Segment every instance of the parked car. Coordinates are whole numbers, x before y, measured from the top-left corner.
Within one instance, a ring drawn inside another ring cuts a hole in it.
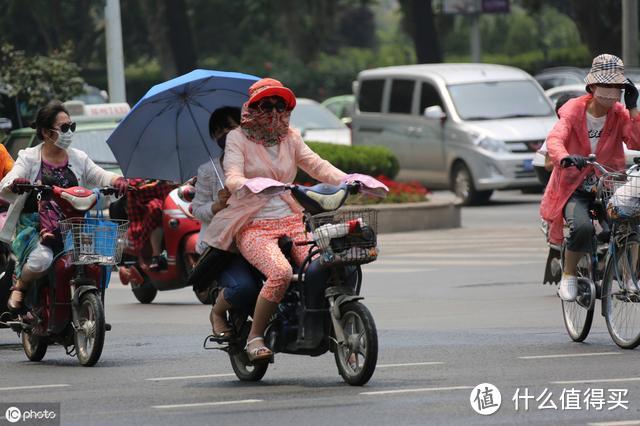
[[[351,125],[352,117],[355,101],[355,95],[339,95],[341,96],[330,97],[320,104],[330,110],[333,114],[340,118],[345,125],[349,126]]]
[[[358,77],[356,104],[352,123],[353,145],[380,145],[388,147],[397,156],[400,166],[399,179],[416,179],[434,189],[449,188],[461,198],[464,204],[478,204],[487,202],[495,189],[524,189],[540,186],[532,166],[533,155],[540,147],[555,120],[553,106],[536,81],[527,73],[517,68],[487,64],[430,64],[381,68],[362,71]]]
[[[589,71],[589,68],[567,67],[553,67],[541,70],[540,72],[534,75],[534,77],[543,88],[545,90],[560,86],[573,85],[577,85],[582,84],[584,89],[584,79]]]
[[[564,85],[555,87],[545,90],[545,94],[549,97],[554,106],[559,98],[564,95],[568,95],[571,97],[576,97],[584,95],[587,93],[585,89],[585,84],[578,84]]]
[[[303,98],[298,98],[296,105],[291,115],[291,125],[299,130],[304,140],[308,141],[332,143],[343,145],[351,145],[351,134],[349,128],[326,108],[314,100]]]

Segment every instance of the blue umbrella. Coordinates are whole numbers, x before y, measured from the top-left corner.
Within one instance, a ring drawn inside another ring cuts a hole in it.
[[[225,106],[241,107],[248,98],[248,89],[259,77],[240,73],[204,70],[199,69],[154,86],[141,98],[117,127],[107,141],[125,177],[132,177],[178,181],[182,182],[196,175],[198,166],[220,155],[220,148],[210,139],[208,125],[210,114],[218,108]]]

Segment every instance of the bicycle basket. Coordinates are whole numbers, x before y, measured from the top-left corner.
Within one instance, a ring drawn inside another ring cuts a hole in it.
[[[64,246],[64,252],[70,253],[74,264],[92,264],[111,265],[116,264],[120,261],[128,227],[128,220],[108,220],[101,218],[72,218],[58,221]]]
[[[353,265],[369,263],[376,260],[378,254],[377,243],[377,211],[373,209],[361,209],[359,210],[345,210],[323,213],[307,217],[307,223],[317,245],[322,252],[321,260],[322,264],[338,264]]]
[[[634,175],[626,175],[619,173],[611,173],[601,176],[601,195],[603,202],[606,206],[607,214],[611,220],[621,222],[629,222],[640,223],[640,176]]]

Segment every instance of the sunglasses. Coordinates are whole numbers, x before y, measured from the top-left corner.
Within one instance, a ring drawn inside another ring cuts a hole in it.
[[[271,112],[275,109],[278,112],[283,112],[286,110],[287,106],[284,100],[278,100],[274,102],[267,100],[261,100],[257,105],[260,110],[266,112]]]
[[[60,125],[59,129],[54,128],[51,130],[58,130],[62,132],[62,133],[66,133],[70,130],[73,132],[75,132],[76,128],[76,124],[75,122],[71,122],[69,123],[65,123],[61,125]]]

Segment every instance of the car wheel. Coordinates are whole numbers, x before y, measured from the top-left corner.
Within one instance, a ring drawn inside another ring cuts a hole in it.
[[[462,201],[462,205],[477,205],[486,204],[490,198],[494,190],[479,191],[475,189],[472,176],[467,166],[463,163],[457,163],[454,167],[452,172],[451,185],[452,190],[456,195]]]

